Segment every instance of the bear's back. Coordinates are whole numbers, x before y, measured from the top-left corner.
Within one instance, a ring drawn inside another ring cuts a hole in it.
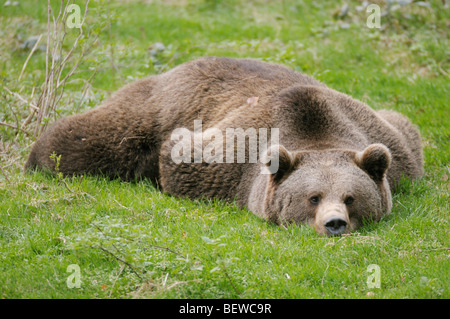
[[[267,86],[271,88],[284,88],[291,85],[302,85],[325,86],[324,84],[313,78],[290,69],[282,65],[269,63],[254,59],[236,59],[224,57],[204,57],[183,64],[164,74],[170,77],[185,78],[186,76],[192,80],[221,83],[227,83],[230,88],[236,89],[235,85],[242,86],[243,82],[248,85],[252,83],[260,88]]]
[[[202,119],[204,128],[211,127],[221,120],[229,117],[241,109],[246,108],[248,112],[257,112],[267,110],[271,106],[266,104],[283,89],[295,85],[306,85],[327,87],[322,83],[310,77],[277,64],[271,64],[261,61],[250,59],[235,59],[219,57],[204,57],[181,65],[159,76],[154,92],[159,92],[152,97],[152,104],[160,106],[161,132],[170,132],[177,127],[182,126],[192,130],[194,120]],[[259,105],[262,109],[249,110],[248,105],[248,98],[257,97]]]

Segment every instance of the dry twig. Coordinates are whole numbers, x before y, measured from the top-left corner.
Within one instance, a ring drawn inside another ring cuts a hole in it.
[[[99,249],[109,254],[115,258],[117,260],[121,262],[130,268],[132,272],[136,274],[136,275],[140,280],[144,280],[143,279],[134,267],[129,263],[122,259],[118,257],[114,254],[108,250],[101,246],[91,246],[91,248],[98,249]]]

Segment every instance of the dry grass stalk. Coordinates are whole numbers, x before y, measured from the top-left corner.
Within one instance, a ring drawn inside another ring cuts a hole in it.
[[[36,103],[31,103],[31,98],[27,100],[19,94],[4,87],[5,91],[30,107],[30,112],[20,125],[16,125],[0,121],[0,125],[12,128],[17,131],[22,131],[28,134],[37,137],[45,130],[48,121],[44,121],[51,115],[56,113],[56,109],[64,94],[64,90],[69,78],[72,77],[84,59],[98,39],[98,34],[93,35],[91,39],[80,46],[80,40],[85,38],[86,35],[83,30],[88,12],[88,7],[90,0],[86,1],[84,13],[80,20],[79,33],[74,40],[69,51],[66,54],[62,48],[69,30],[66,29],[66,22],[70,12],[68,9],[74,2],[73,0],[66,1],[62,0],[58,13],[56,16],[52,8],[50,0],[48,0],[47,31],[47,40],[45,56],[45,80],[39,88],[40,93]],[[33,47],[24,64],[18,79],[20,81],[31,58],[38,46],[42,36],[41,34]],[[86,94],[87,90],[97,71],[97,68],[86,82],[80,104],[82,104]],[[33,134],[24,129],[32,122],[36,123]],[[76,59],[72,64],[77,51],[80,51]],[[32,95],[34,95],[34,86]]]
[[[20,75],[18,79],[18,81],[20,81],[22,77],[26,67],[31,57],[37,48],[39,44],[42,37],[42,34],[41,34],[35,44],[27,58],[22,68]]]
[[[88,11],[89,0],[86,1],[85,9],[79,29],[80,31],[68,53],[63,56],[63,44],[67,34],[66,23],[68,12],[67,8],[73,3],[69,0],[64,6],[64,1],[61,1],[60,9],[56,19],[53,12],[50,1],[48,0],[47,39],[46,62],[46,75],[45,80],[41,88],[41,94],[38,102],[39,110],[37,114],[37,124],[35,130],[35,136],[39,136],[46,127],[46,125],[41,125],[44,118],[48,117],[51,113],[55,111],[57,106],[63,95],[65,85],[68,79],[73,75],[90,48],[82,47],[82,51],[78,59],[65,76],[61,79],[63,72],[66,68],[67,63],[71,60],[81,38],[84,38],[83,27]],[[96,42],[96,37],[91,44]]]

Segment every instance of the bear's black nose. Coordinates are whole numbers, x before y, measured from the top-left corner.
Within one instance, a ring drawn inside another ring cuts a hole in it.
[[[326,221],[324,225],[327,230],[333,235],[339,235],[343,233],[346,229],[347,223],[344,219],[337,217],[333,217]]]

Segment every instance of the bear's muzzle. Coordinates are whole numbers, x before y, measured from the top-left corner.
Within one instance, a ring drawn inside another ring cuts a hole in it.
[[[315,226],[316,231],[321,234],[334,236],[343,234],[349,230],[349,225],[350,223],[347,209],[345,205],[341,203],[337,204],[325,203],[321,203],[318,208],[316,215]]]

